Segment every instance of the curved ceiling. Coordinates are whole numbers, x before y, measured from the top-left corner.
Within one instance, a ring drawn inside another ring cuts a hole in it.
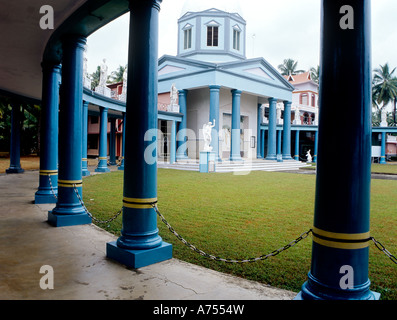
[[[88,36],[106,24],[128,11],[128,0],[65,0],[49,1],[54,10],[54,29],[41,29],[39,23],[42,16],[40,9],[43,4],[43,0],[20,0],[16,1],[0,0],[0,92],[4,95],[18,96],[30,99],[41,100],[42,78],[41,63],[42,59],[60,61],[62,55],[60,41],[61,36],[68,33],[76,33],[84,36]]]

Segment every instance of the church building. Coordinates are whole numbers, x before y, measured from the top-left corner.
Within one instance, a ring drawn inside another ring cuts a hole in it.
[[[204,144],[202,132],[203,125],[210,123],[213,127],[211,144],[218,160],[240,161],[244,159],[264,158],[275,161],[277,157],[276,143],[277,115],[280,121],[284,117],[286,105],[288,123],[285,128],[287,132],[283,134],[283,160],[291,159],[291,108],[294,86],[263,58],[247,59],[246,54],[246,22],[240,12],[227,12],[216,8],[194,11],[193,1],[187,9],[183,11],[178,21],[177,56],[165,55],[159,59],[158,70],[158,95],[159,112],[173,112],[181,115],[182,119],[178,122],[176,160],[198,159]],[[159,120],[159,127],[164,135],[159,141],[158,155],[169,153],[169,144],[167,138],[172,130],[170,121]],[[171,88],[178,90],[178,108],[173,108],[171,103],[172,95]],[[276,112],[279,105],[280,112]]]

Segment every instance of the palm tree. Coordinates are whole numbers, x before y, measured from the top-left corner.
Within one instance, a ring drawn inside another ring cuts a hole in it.
[[[396,122],[396,110],[397,88],[397,78],[392,74],[395,72],[396,68],[390,71],[388,63],[374,70],[373,87],[372,94],[376,99],[373,98],[373,102],[375,100],[377,105],[379,109],[384,109],[389,102],[394,102],[394,122]]]
[[[294,75],[305,72],[304,70],[297,70],[296,71],[298,62],[296,60],[296,62],[292,59],[284,59],[284,62],[278,66],[278,68],[281,72],[281,75],[287,76],[290,75]]]
[[[319,82],[320,72],[320,68],[319,64],[316,68],[312,67],[310,68],[310,72],[312,80],[318,84]]]
[[[90,75],[91,81],[91,90],[94,90],[99,84],[100,77],[100,73],[101,71],[100,66],[97,66],[97,68],[95,72]]]
[[[123,66],[119,65],[118,69],[116,71],[112,71],[110,76],[112,84],[113,83],[115,83],[123,81],[123,75],[125,70],[127,66]]]

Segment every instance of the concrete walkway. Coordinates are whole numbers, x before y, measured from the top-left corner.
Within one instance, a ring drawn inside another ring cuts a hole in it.
[[[274,288],[258,283],[223,274],[174,259],[135,270],[129,269],[106,258],[106,242],[114,241],[116,237],[93,225],[58,228],[51,227],[47,222],[47,212],[56,205],[33,205],[34,194],[37,189],[39,176],[38,171],[27,171],[23,174],[17,175],[0,174],[0,300],[38,300],[49,299],[72,300],[133,299],[156,300],[289,300],[295,298],[295,293]],[[38,272],[43,265],[52,266],[54,273],[54,289],[40,289],[40,279],[45,275]]]

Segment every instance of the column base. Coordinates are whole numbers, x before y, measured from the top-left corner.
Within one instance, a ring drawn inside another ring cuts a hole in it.
[[[380,294],[376,292],[369,290],[370,281],[369,280],[363,285],[354,289],[349,289],[345,290],[332,288],[322,284],[312,276],[309,271],[309,279],[302,285],[302,289],[294,299],[295,300],[380,300]]]
[[[48,211],[48,223],[53,226],[56,227],[72,226],[76,225],[91,224],[92,222],[91,216],[90,218],[87,213],[78,214],[62,215],[52,213],[52,211]]]
[[[49,204],[56,203],[57,201],[57,200],[51,191],[47,192],[39,190],[35,193],[35,204]]]
[[[283,155],[282,158],[284,160],[295,160],[289,155]]]
[[[183,154],[177,154],[176,157],[176,161],[190,160],[189,159],[189,157],[187,155]]]
[[[90,176],[90,171],[86,170],[88,169],[83,169],[82,174],[82,176]]]
[[[231,155],[229,160],[235,162],[243,162],[243,158],[242,160],[241,156],[237,155]]]
[[[382,156],[379,163],[382,164],[387,164],[387,163],[384,156]]]
[[[24,173],[24,169],[16,167],[11,167],[7,169],[6,168],[6,173],[9,174],[17,174]]]
[[[103,173],[110,172],[110,169],[107,167],[97,167],[95,170],[95,172],[99,172]]]
[[[124,165],[120,165],[118,168],[118,170],[124,170]]]
[[[268,155],[265,160],[272,160],[276,161],[277,160],[277,156],[275,154],[273,155]]]
[[[141,250],[129,250],[121,248],[117,246],[117,241],[113,241],[106,244],[106,254],[107,258],[114,260],[130,268],[136,269],[163,261],[168,260],[172,258],[172,245],[163,241],[160,246],[151,249]]]

